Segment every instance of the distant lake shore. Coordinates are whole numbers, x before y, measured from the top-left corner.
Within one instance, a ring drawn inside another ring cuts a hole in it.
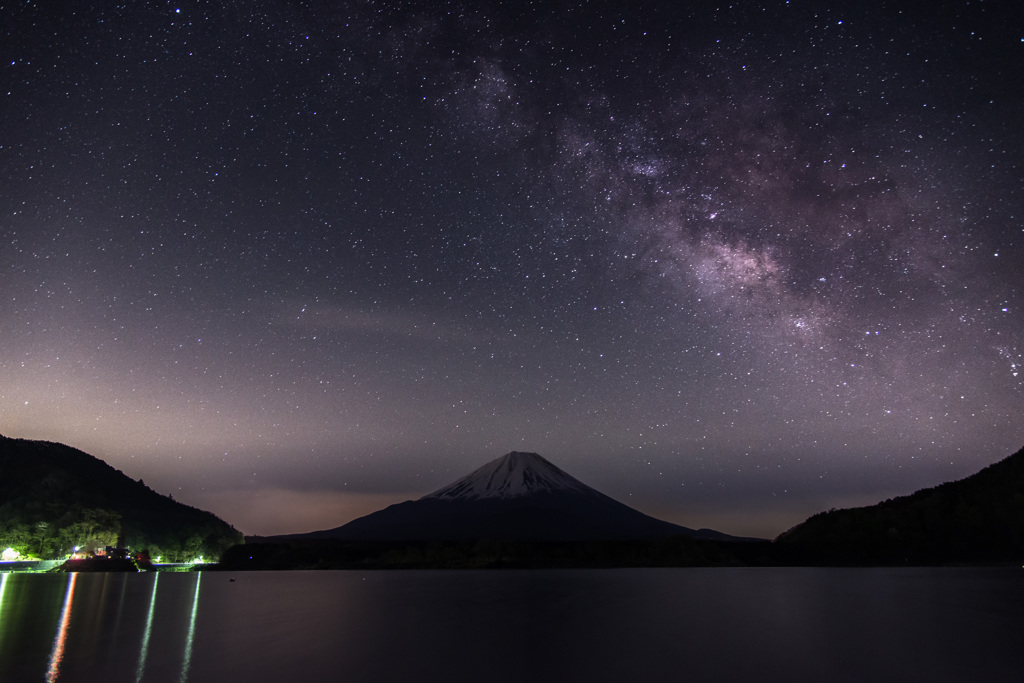
[[[1020,558],[979,557],[975,559],[907,556],[886,562],[853,562],[804,548],[771,541],[726,542],[675,537],[664,539],[633,541],[534,542],[509,540],[384,542],[294,539],[251,539],[246,544],[231,547],[216,568],[233,571],[261,570],[358,569],[531,569],[699,567],[792,567],[835,566],[871,567],[902,566],[938,566],[1021,567]]]

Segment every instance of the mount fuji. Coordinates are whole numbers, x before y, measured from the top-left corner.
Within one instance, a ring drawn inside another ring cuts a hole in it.
[[[485,465],[447,486],[416,500],[393,505],[333,529],[278,538],[333,539],[371,541],[446,541],[492,539],[537,541],[632,540],[663,538],[675,536],[714,540],[745,540],[707,529],[694,530],[650,517],[607,496],[577,480],[539,455],[532,453],[512,452]]]

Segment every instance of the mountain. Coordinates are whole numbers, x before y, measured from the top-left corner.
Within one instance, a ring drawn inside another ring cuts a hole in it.
[[[1024,557],[1024,454],[1022,450],[966,478],[866,507],[821,512],[779,536],[774,543],[792,559],[800,563],[823,564],[889,565],[896,564],[1019,563]]]
[[[209,559],[218,557],[227,548],[243,541],[242,534],[212,514],[183,504],[153,491],[141,481],[136,481],[102,461],[77,449],[57,443],[6,438],[0,435],[0,548],[10,547],[26,555],[49,557],[65,556],[76,546],[124,545],[135,551],[147,550],[152,557],[161,556],[167,561],[190,560],[200,555]]]
[[[719,540],[742,540],[711,530],[694,530],[653,518],[614,500],[579,481],[537,454],[512,452],[483,466],[455,482],[417,500],[396,504],[333,529],[278,538],[395,541],[509,539],[535,541],[568,541],[666,538],[675,536]]]

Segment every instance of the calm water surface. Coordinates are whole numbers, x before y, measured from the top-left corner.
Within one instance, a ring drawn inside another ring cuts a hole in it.
[[[696,569],[501,571],[285,572],[224,574],[0,574],[0,681],[330,681],[728,681],[1021,681],[1024,667],[1024,569]]]

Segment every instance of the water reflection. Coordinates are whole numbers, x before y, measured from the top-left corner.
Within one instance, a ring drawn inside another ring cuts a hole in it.
[[[4,614],[5,610],[5,605],[4,596],[6,591],[9,574],[5,572],[0,577],[0,653],[2,653],[2,649],[5,633],[5,629],[10,618]]]
[[[199,595],[202,573],[195,573],[193,590],[187,628],[185,636],[178,679],[179,683],[185,683],[188,679],[191,666],[193,646],[195,639],[196,623],[199,606]],[[136,670],[135,681],[141,683],[145,680],[145,673],[154,626],[156,611],[160,575],[158,572],[154,577],[149,597],[149,601]],[[166,620],[172,623],[174,614],[180,611],[176,606],[170,606],[171,614],[166,615]]]
[[[196,616],[198,611],[199,597],[199,592],[202,573],[196,573],[195,586],[185,648],[183,658],[181,672],[179,678],[179,683],[183,683],[187,681],[191,663],[193,645],[195,632]]]
[[[49,661],[46,678],[48,683],[54,683],[60,675],[60,666],[62,661],[69,628],[74,591],[78,573],[70,573],[68,577],[68,584],[55,638]]]
[[[151,637],[158,585],[160,575],[158,572],[154,577],[150,598],[149,605],[138,662],[135,679],[136,683],[141,683],[143,676]]]
[[[689,683],[726,680],[803,681],[1019,681],[1024,655],[1019,644],[1024,635],[1024,573],[1019,570],[897,570],[725,569],[501,572],[293,572],[244,574],[235,582],[219,574],[75,575],[0,574],[0,681],[220,683],[226,681],[337,680],[340,671],[350,680],[400,681],[429,680],[506,682],[676,680],[683,671]]]

